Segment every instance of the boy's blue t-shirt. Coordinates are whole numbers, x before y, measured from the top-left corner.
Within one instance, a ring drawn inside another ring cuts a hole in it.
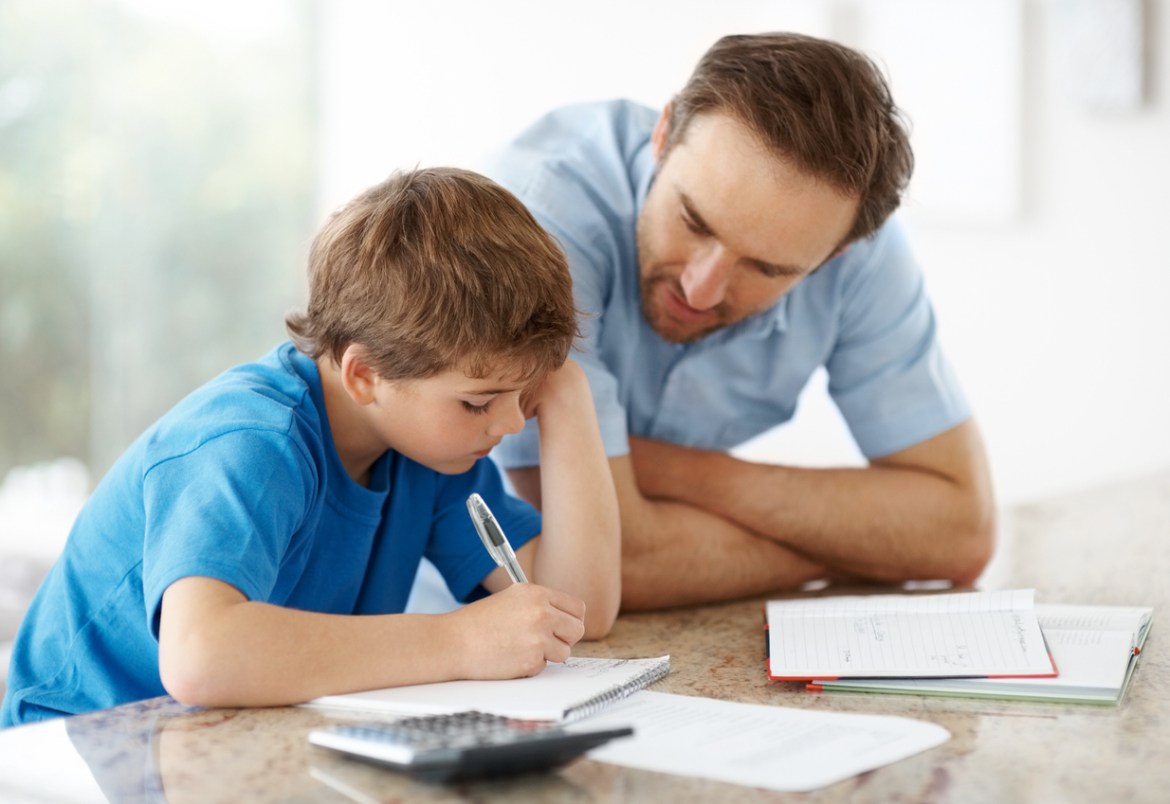
[[[16,638],[2,711],[3,726],[82,712],[165,694],[159,675],[157,643],[162,595],[169,585],[186,576],[207,576],[229,583],[250,599],[298,609],[337,614],[378,614],[403,612],[421,557],[432,560],[458,601],[482,596],[481,582],[496,566],[476,536],[465,506],[471,492],[482,494],[516,547],[540,532],[539,513],[505,492],[498,469],[486,458],[461,475],[443,475],[391,450],[375,463],[368,488],[355,483],[345,472],[332,442],[317,366],[287,342],[257,362],[232,369],[188,396],[139,438],[108,472],[78,517],[63,552],[36,595]]]

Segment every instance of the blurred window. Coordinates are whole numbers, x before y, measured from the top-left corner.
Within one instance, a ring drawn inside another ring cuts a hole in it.
[[[304,256],[313,221],[316,184],[316,8],[312,0],[161,2],[153,0],[5,0],[0,5],[0,480],[14,467],[70,457],[82,460],[95,482],[136,436],[185,394],[231,365],[257,357],[284,337],[283,315],[302,300]]]

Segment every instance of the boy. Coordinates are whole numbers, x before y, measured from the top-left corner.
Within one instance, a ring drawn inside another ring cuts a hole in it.
[[[225,373],[185,399],[136,441],[112,468],[79,516],[64,552],[40,589],[17,636],[2,713],[4,726],[92,710],[168,693],[184,704],[215,707],[293,704],[328,693],[461,678],[504,678],[535,674],[549,661],[564,661],[578,639],[603,637],[614,622],[621,593],[617,504],[584,373],[566,357],[577,329],[567,265],[561,251],[513,196],[480,175],[453,169],[429,169],[395,175],[342,207],[325,225],[310,249],[308,310],[285,319],[292,339],[262,359]],[[507,495],[488,453],[504,435],[518,431],[530,415],[539,419],[542,456],[556,469],[545,473],[543,521],[529,505]],[[512,542],[532,583],[511,585],[477,539],[464,502],[473,491],[484,497]],[[436,565],[457,599],[477,601],[445,615],[401,614],[423,555]]]

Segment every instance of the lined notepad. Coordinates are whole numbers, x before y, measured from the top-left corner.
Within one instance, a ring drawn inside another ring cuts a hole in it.
[[[997,676],[1054,676],[1057,672],[1044,641],[1034,608],[1034,589],[928,595],[887,595],[835,597],[790,601],[768,601],[766,612],[768,630],[769,676],[774,680],[798,680],[848,678],[978,677]]]
[[[562,664],[549,663],[542,672],[532,677],[500,680],[465,680],[405,686],[321,697],[310,701],[306,705],[396,714],[445,714],[471,710],[528,720],[572,721],[588,716],[660,679],[671,671],[669,655],[651,659],[616,659],[572,657]]]

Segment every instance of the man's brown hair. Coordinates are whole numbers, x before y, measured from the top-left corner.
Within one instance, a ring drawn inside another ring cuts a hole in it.
[[[374,370],[386,380],[424,378],[460,366],[479,378],[494,370],[512,370],[521,381],[530,381],[562,365],[578,330],[567,260],[556,243],[512,194],[480,174],[453,168],[430,168],[396,173],[335,211],[317,235],[309,252],[309,302],[306,311],[287,315],[285,325],[298,350],[315,359],[327,355],[338,364],[348,344],[360,344]]]
[[[697,114],[728,113],[748,127],[777,156],[848,194],[860,198],[856,220],[844,243],[872,235],[898,206],[913,169],[913,156],[904,122],[879,68],[863,54],[834,42],[792,33],[751,34],[721,37],[703,56],[685,87],[672,101],[666,152],[684,137],[688,124]]]

